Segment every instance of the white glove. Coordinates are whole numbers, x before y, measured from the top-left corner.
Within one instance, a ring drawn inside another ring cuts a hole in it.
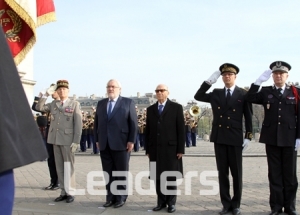
[[[72,154],[73,153],[75,153],[79,145],[80,144],[74,143],[73,142],[70,146]]]
[[[262,83],[267,81],[270,77],[272,73],[272,70],[266,70],[266,71],[262,73],[258,79],[254,82],[255,85],[259,85],[259,87]]]
[[[248,147],[250,143],[250,140],[248,139],[244,139],[243,146],[242,144],[243,149],[242,152],[244,152]]]
[[[219,70],[217,71],[216,71],[205,81],[211,85],[215,83],[216,83],[217,79],[220,77],[221,73]]]
[[[300,148],[300,139],[298,139],[300,138],[296,139],[295,147],[295,151],[298,151]]]

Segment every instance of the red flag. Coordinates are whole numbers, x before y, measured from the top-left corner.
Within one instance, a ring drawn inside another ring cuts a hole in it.
[[[20,5],[13,1],[4,2],[6,0],[0,0],[0,22],[3,29],[9,46],[17,66],[25,57],[25,56],[32,47],[36,40],[35,33],[35,23],[33,19],[24,11]]]
[[[54,3],[53,0],[36,0],[37,10],[37,27],[42,25],[56,20]]]
[[[0,0],[0,24],[4,31],[8,44],[10,48],[16,64],[17,65],[24,59],[26,55],[36,42],[36,27],[47,23],[56,20],[55,15],[55,10],[53,0],[30,0],[26,1],[22,0]]]

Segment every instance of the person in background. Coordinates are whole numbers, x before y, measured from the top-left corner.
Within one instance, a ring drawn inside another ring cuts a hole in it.
[[[49,128],[50,126],[50,121],[51,115],[52,114],[43,112],[46,116],[47,125],[46,126],[46,132],[45,129],[42,129],[43,134],[45,131],[45,135],[44,139],[46,142],[46,146],[48,153],[48,157],[47,161],[50,177],[50,185],[44,188],[46,190],[55,190],[59,189],[59,183],[56,169],[54,153],[53,148],[53,144],[49,144],[47,141]],[[60,100],[58,95],[56,91],[56,86],[55,84],[51,84],[50,86],[51,90],[52,88],[54,89],[51,95],[52,99],[59,101]],[[32,106],[32,110],[39,112],[38,111],[36,108],[36,105],[42,95],[38,95],[40,96],[35,97]]]

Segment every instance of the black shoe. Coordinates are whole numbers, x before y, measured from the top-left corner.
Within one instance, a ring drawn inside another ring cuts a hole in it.
[[[68,196],[66,195],[61,195],[54,200],[55,202],[59,202],[67,199]]]
[[[240,215],[241,213],[240,208],[235,208],[234,210],[233,208],[232,214],[235,215]]]
[[[74,197],[70,195],[68,197],[67,195],[66,203],[70,203],[74,201]]]
[[[124,201],[119,201],[121,202],[117,202],[114,204],[114,208],[118,208],[123,206],[125,203]]]
[[[299,214],[295,211],[286,211],[285,209],[285,213],[289,215],[297,215]]]
[[[220,215],[223,215],[229,213],[231,210],[231,208],[227,208],[223,207],[222,211],[219,212]]]
[[[51,183],[50,185],[44,188],[44,190],[51,190],[51,188],[52,188],[54,184]]]
[[[268,215],[278,215],[281,214],[277,211],[270,211],[272,212]]]
[[[157,205],[156,207],[151,210],[155,211],[159,211],[167,206],[165,205]]]
[[[54,184],[50,189],[51,190],[55,190],[59,189],[59,185],[58,184]]]
[[[110,207],[115,203],[111,201],[107,201],[103,206],[104,207]]]
[[[175,205],[172,205],[168,206],[168,213],[172,213],[176,211]]]

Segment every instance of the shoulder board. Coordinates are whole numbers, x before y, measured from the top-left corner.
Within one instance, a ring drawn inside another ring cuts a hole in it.
[[[270,86],[264,86],[261,88],[268,89],[272,89],[274,87]]]

